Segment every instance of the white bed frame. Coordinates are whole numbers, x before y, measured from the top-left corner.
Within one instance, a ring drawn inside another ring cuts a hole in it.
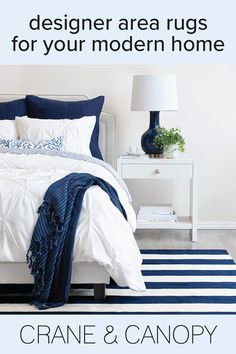
[[[72,284],[94,284],[95,298],[103,298],[105,295],[105,284],[109,284],[110,278],[104,267],[95,262],[88,263],[82,262],[73,263],[72,272]],[[100,126],[99,143],[104,160],[114,167],[115,166],[116,150],[115,151],[116,143],[116,132],[115,115],[108,112],[102,111],[100,118]],[[29,284],[33,283],[33,279],[27,266],[26,263],[6,262],[0,262],[0,284]],[[37,94],[37,96],[64,101],[72,101],[87,100],[89,96],[83,95],[53,95]],[[0,95],[0,101],[9,101],[25,97],[23,94],[14,94],[10,95]]]

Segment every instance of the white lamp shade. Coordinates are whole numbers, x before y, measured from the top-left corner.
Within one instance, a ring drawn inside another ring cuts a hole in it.
[[[168,111],[177,110],[178,108],[177,96],[176,79],[175,75],[135,75],[133,78],[133,85],[132,94],[131,111]]]

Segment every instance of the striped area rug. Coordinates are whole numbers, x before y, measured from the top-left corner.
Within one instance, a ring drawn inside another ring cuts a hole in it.
[[[57,312],[89,314],[209,314],[236,314],[236,265],[226,250],[141,250],[143,258],[142,271],[146,285],[147,291],[142,293],[133,291],[127,288],[121,288],[114,284],[107,285],[106,294],[106,299],[101,302],[95,302],[92,289],[72,289],[68,304],[61,307],[44,311],[43,312]],[[4,298],[0,302],[0,312],[42,312],[29,304],[31,300],[30,294],[21,296],[17,296],[13,294],[12,299]]]
[[[80,297],[78,312],[112,313],[159,313],[163,314],[174,313],[192,313],[196,314],[209,313],[213,314],[217,313],[228,314],[236,313],[236,265],[226,250],[142,250],[143,261],[142,270],[146,285],[147,291],[142,293],[119,287],[114,284],[109,285],[106,292],[107,296],[104,302],[96,303],[89,297]]]

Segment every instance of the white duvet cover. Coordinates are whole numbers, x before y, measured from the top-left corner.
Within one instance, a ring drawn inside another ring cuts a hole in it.
[[[85,194],[76,234],[73,259],[74,262],[90,262],[95,261],[104,266],[113,279],[121,286],[127,286],[135,290],[145,290],[140,268],[141,264],[141,257],[132,232],[135,228],[135,215],[130,202],[128,193],[124,186],[115,175],[115,171],[110,170],[107,164],[101,165],[98,160],[90,157],[87,162],[85,156],[74,154],[28,151],[18,151],[1,149],[0,154],[0,262],[25,262],[26,254],[38,216],[37,211],[43,200],[44,195],[50,184],[72,172],[87,172],[102,178],[112,185],[117,191],[121,202],[127,213],[128,222],[110,200],[108,195],[97,186],[91,187]]]

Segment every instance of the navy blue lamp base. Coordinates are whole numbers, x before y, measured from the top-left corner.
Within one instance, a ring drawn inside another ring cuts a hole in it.
[[[149,128],[142,136],[141,141],[141,145],[143,150],[146,154],[153,155],[159,155],[163,154],[163,148],[160,147],[153,144],[153,140],[157,133],[155,129],[159,124],[159,111],[150,111],[150,123]]]

